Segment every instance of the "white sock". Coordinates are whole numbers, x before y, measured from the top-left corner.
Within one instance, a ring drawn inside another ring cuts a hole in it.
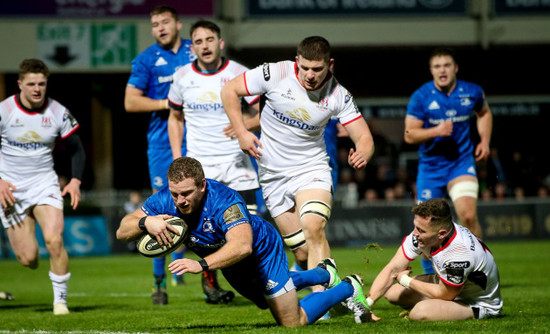
[[[70,278],[71,274],[70,272],[64,275],[57,275],[50,271],[49,276],[51,280],[54,294],[54,300],[53,305],[60,303],[67,303],[67,299],[68,281]]]

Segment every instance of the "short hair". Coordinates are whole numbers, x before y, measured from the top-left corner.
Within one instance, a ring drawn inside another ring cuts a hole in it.
[[[187,157],[181,157],[174,160],[169,167],[167,174],[168,180],[174,182],[178,183],[182,181],[187,178],[193,178],[197,186],[201,185],[204,178],[205,178],[203,169],[201,163],[197,160],[193,158]]]
[[[323,60],[329,63],[330,59],[331,48],[329,42],[324,38],[320,36],[310,36],[301,41],[297,48],[297,55],[301,56],[308,60]]]
[[[432,51],[429,58],[429,64],[431,67],[431,63],[432,59],[436,57],[447,56],[451,57],[454,63],[457,64],[455,51],[453,49],[445,47],[441,47],[433,50]]]
[[[221,36],[221,30],[218,25],[213,22],[206,20],[198,20],[191,26],[190,31],[190,35],[191,39],[195,30],[199,28],[202,28],[210,30],[216,33],[219,39]]]
[[[46,64],[39,59],[31,58],[29,59],[24,59],[20,64],[18,73],[19,75],[19,80],[23,80],[26,74],[31,73],[39,73],[43,74],[46,79],[50,76],[50,72]]]
[[[436,198],[427,201],[418,203],[412,208],[411,212],[415,215],[419,216],[423,218],[430,218],[430,226],[435,227],[442,228],[450,228],[452,225],[452,216],[450,207],[446,200],[440,198]]]
[[[150,17],[157,15],[159,15],[167,12],[171,14],[176,21],[179,21],[179,17],[178,13],[175,8],[167,5],[157,5],[150,13]]]

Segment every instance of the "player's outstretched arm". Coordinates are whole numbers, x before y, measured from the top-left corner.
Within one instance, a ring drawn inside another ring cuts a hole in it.
[[[382,270],[377,276],[373,282],[370,289],[368,296],[372,301],[372,305],[378,300],[384,296],[385,294],[394,283],[399,273],[408,268],[411,262],[404,256],[403,252],[402,247],[399,247],[394,256],[386,266]]]
[[[129,242],[135,240],[146,232],[156,237],[156,238],[160,245],[167,245],[173,241],[170,235],[170,231],[179,235],[179,231],[164,220],[173,217],[169,215],[148,216],[139,208],[133,212],[128,214],[122,219],[119,227],[116,232],[117,239],[125,242]],[[145,230],[142,230],[139,225],[140,220],[145,218],[143,222]]]

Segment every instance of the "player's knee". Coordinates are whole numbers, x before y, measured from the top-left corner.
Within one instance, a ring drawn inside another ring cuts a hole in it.
[[[284,242],[286,246],[290,248],[292,251],[296,253],[298,249],[302,248],[306,245],[306,241],[304,233],[301,228],[300,230],[290,234],[282,236]]]
[[[324,235],[324,229],[327,222],[330,217],[331,213],[331,206],[326,203],[322,201],[314,200],[310,200],[305,203],[301,206],[299,210],[300,218],[302,225],[313,238]]]
[[[424,320],[428,320],[430,315],[430,310],[431,312],[435,311],[430,309],[427,304],[427,303],[421,301],[416,304],[410,311],[409,315],[409,319],[419,321]]]
[[[61,235],[53,235],[51,236],[45,236],[44,238],[46,247],[51,256],[55,257],[56,256],[62,252],[63,248],[63,240]]]
[[[15,254],[17,259],[22,265],[31,269],[37,269],[39,265],[39,260],[38,251],[24,251],[20,253]]]

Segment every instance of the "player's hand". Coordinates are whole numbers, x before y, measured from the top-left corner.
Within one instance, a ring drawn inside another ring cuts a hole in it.
[[[237,135],[232,125],[229,125],[223,129],[224,135],[232,139],[236,139],[237,137]]]
[[[350,166],[357,170],[364,168],[365,168],[366,164],[367,164],[367,160],[364,154],[359,152],[356,152],[354,148],[351,148],[349,152],[348,158],[348,162]]]
[[[153,235],[161,246],[166,246],[174,242],[170,234],[170,232],[180,235],[179,231],[174,227],[170,224],[165,221],[173,216],[168,215],[159,215],[157,216],[148,216],[145,222],[145,226],[149,234]]]
[[[172,274],[181,275],[188,273],[197,274],[203,271],[202,267],[198,261],[185,258],[183,259],[179,259],[172,262],[168,265],[168,268]]]
[[[489,157],[490,151],[489,146],[482,142],[480,142],[477,146],[475,152],[475,161],[479,161],[487,159],[488,155]]]
[[[4,209],[14,205],[16,201],[15,196],[14,198],[13,192],[17,191],[16,187],[12,184],[2,179],[0,179],[0,202],[2,206]]]
[[[72,207],[74,211],[78,206],[79,203],[81,199],[81,195],[80,188],[81,181],[75,178],[72,178],[68,184],[63,188],[62,193],[62,197],[66,195],[67,193],[70,195],[71,201],[71,207]]]
[[[396,274],[398,275],[395,278],[396,281],[399,282],[402,276],[406,275],[410,276],[411,273],[412,275],[412,269],[413,268],[409,267],[408,268]]]
[[[449,120],[447,120],[437,125],[436,128],[439,137],[447,137],[451,135],[453,130],[453,122]]]
[[[371,320],[377,322],[381,320],[381,318],[375,315],[372,311],[371,309]]]
[[[241,150],[250,156],[258,160],[260,159],[262,155],[258,148],[263,148],[257,136],[249,131],[245,131],[238,135],[239,143]]]

